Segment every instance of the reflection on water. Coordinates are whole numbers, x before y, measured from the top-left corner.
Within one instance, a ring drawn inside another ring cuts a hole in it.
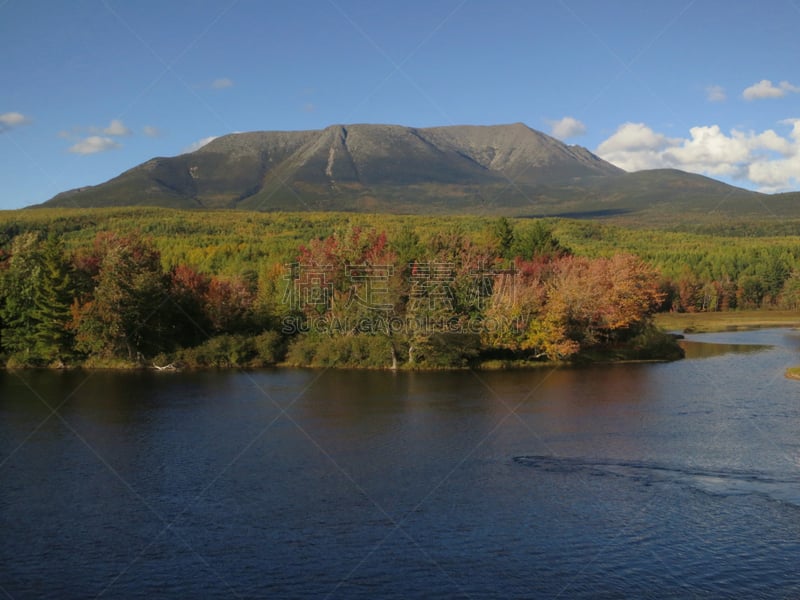
[[[768,345],[727,343],[706,342],[691,340],[680,340],[679,343],[685,352],[685,358],[690,359],[698,359],[716,357],[731,353],[736,353],[740,354],[761,352],[770,348]]]

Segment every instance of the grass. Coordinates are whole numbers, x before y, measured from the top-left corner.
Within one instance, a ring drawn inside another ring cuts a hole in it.
[[[792,367],[788,368],[785,372],[785,376],[790,379],[800,380],[800,366],[795,366],[797,367]]]
[[[703,333],[729,331],[774,327],[800,327],[800,311],[758,310],[744,311],[711,312],[705,313],[663,313],[656,315],[656,324],[663,329],[669,331],[681,331],[685,333]]]

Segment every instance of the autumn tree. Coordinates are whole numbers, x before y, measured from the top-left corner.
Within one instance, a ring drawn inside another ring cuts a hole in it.
[[[485,325],[482,332],[484,344],[491,348],[500,348],[538,358],[544,356],[555,359],[565,356],[571,349],[561,344],[565,339],[563,332],[547,331],[549,325],[543,324],[547,294],[546,282],[551,275],[552,268],[549,259],[523,260],[518,257],[515,261],[513,268],[496,274],[493,283],[493,291],[485,315]],[[545,333],[544,339],[539,339],[537,332]]]
[[[92,299],[79,308],[77,316],[77,346],[81,351],[105,358],[124,358],[136,360],[153,355],[169,347],[167,318],[169,298],[169,282],[162,270],[159,252],[137,235],[121,236],[113,234],[102,238],[96,246],[101,249],[99,269]]]
[[[212,325],[206,309],[205,300],[208,293],[211,278],[184,264],[180,264],[172,268],[169,273],[169,294],[174,314],[171,325],[172,331],[172,337],[179,346],[188,347],[194,346],[206,340],[211,333]]]
[[[399,278],[396,255],[389,247],[386,233],[354,227],[349,230],[322,239],[312,240],[309,244],[301,246],[297,261],[300,280],[295,280],[293,284],[303,286],[318,286],[317,290],[304,289],[296,290],[319,298],[319,302],[301,302],[303,310],[310,314],[323,314],[352,328],[359,320],[366,324],[377,318],[385,318],[387,312],[393,308],[399,297],[398,290]]]
[[[325,352],[335,347],[339,356],[345,356],[351,351],[346,348],[362,343],[355,340],[331,342],[331,338],[366,336],[377,336],[383,340],[382,346],[388,349],[392,366],[396,366],[399,352],[398,345],[403,342],[390,327],[389,320],[403,297],[401,272],[397,264],[397,255],[390,247],[385,233],[353,227],[348,230],[320,239],[315,239],[302,246],[288,279],[285,300],[306,318],[313,329],[312,336],[323,336],[320,341],[314,341],[313,353]],[[295,342],[301,345],[305,342],[301,339]]]
[[[629,337],[643,328],[663,298],[656,273],[648,265],[632,255],[619,254],[609,258],[592,259],[568,256],[551,259],[542,256],[536,261],[517,261],[515,273],[503,275],[496,283],[491,305],[487,313],[487,323],[492,325],[483,336],[487,343],[537,357],[546,357],[551,360],[567,358],[582,349]]]
[[[548,291],[547,311],[550,317],[565,327],[569,338],[588,346],[620,338],[646,321],[663,298],[658,286],[657,274],[651,267],[633,255],[617,254],[610,258],[587,259],[582,257],[567,257],[559,261]]]
[[[210,326],[210,333],[242,333],[249,332],[253,327],[253,305],[255,297],[255,292],[242,277],[223,277],[215,276],[210,279],[202,299],[205,316]]]

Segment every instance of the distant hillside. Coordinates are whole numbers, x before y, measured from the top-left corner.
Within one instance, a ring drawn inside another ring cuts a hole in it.
[[[322,210],[430,214],[473,212],[479,214],[592,216],[712,213],[758,214],[767,205],[774,204],[773,212],[796,211],[791,195],[769,196],[730,186],[709,178],[673,170],[658,170],[627,173],[581,147],[568,145],[519,123],[510,125],[413,128],[394,125],[335,125],[319,131],[253,132],[221,136],[195,152],[173,157],[151,159],[102,184],[63,192],[41,206],[58,207],[103,207],[144,205],[180,208],[239,208],[251,210],[290,211]]]

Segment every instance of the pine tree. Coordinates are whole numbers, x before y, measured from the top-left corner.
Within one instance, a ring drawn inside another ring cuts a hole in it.
[[[72,335],[68,328],[71,317],[71,305],[73,301],[74,291],[69,271],[69,266],[64,257],[63,245],[56,235],[50,234],[43,245],[40,255],[40,263],[39,276],[35,283],[32,317],[34,322],[32,339],[34,355],[46,363],[61,362],[71,354]]]
[[[0,308],[0,319],[3,323],[2,348],[24,365],[36,360],[33,345],[33,334],[36,323],[34,315],[35,311],[36,283],[40,276],[41,267],[38,249],[38,233],[30,232],[15,237],[12,243],[12,253],[8,267],[0,279],[0,288],[2,288]]]
[[[514,232],[507,218],[502,217],[495,222],[493,229],[493,234],[494,240],[498,248],[498,254],[503,258],[509,259],[512,258],[511,250],[515,240]]]

